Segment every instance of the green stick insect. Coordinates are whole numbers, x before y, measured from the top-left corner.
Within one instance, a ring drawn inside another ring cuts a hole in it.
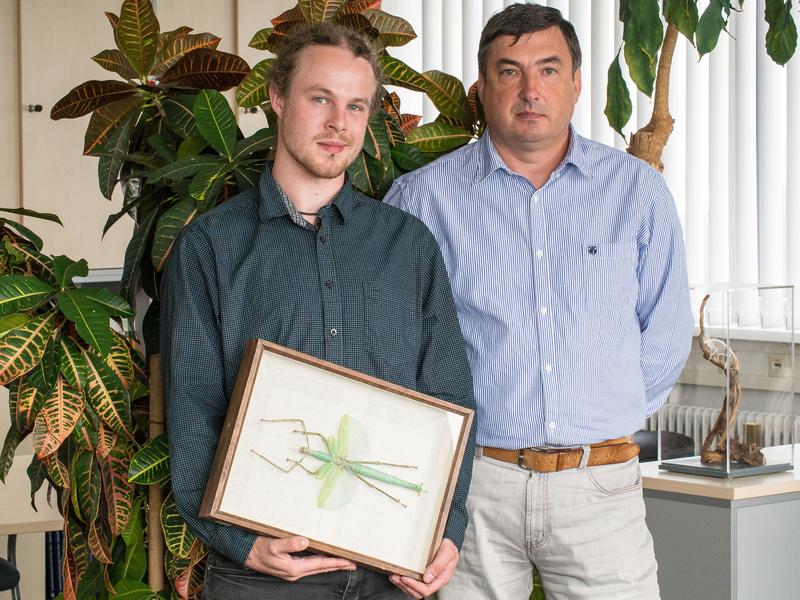
[[[372,465],[410,469],[416,469],[416,466],[379,461],[348,458],[348,456],[362,456],[367,449],[368,439],[365,428],[355,419],[345,414],[340,419],[337,435],[328,437],[318,433],[307,430],[304,421],[297,419],[261,419],[262,422],[277,423],[298,423],[301,428],[292,431],[305,437],[306,444],[298,450],[303,456],[298,460],[287,458],[286,462],[292,465],[287,468],[277,464],[256,450],[250,449],[253,453],[274,467],[286,473],[290,472],[298,467],[324,481],[317,499],[317,506],[325,509],[336,510],[347,504],[356,493],[359,481],[365,484],[405,508],[407,505],[371,480],[412,490],[418,494],[424,493],[423,486],[394,476],[374,468]],[[309,456],[323,463],[317,470],[309,469],[302,463]],[[321,438],[326,451],[311,448],[310,437]]]

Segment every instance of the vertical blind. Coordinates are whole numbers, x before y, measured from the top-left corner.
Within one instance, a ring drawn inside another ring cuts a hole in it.
[[[765,0],[745,2],[743,12],[732,14],[728,34],[723,32],[714,51],[699,60],[696,50],[680,35],[673,61],[670,85],[670,109],[676,124],[663,156],[665,178],[674,197],[684,230],[690,282],[722,282],[800,285],[800,59],[795,55],[785,67],[778,66],[767,56],[764,46],[766,24],[763,17]],[[477,79],[477,50],[481,29],[490,16],[514,0],[383,0],[383,8],[408,20],[420,36],[405,47],[393,49],[392,54],[418,70],[439,69],[460,77],[467,88]],[[624,150],[626,142],[610,128],[604,114],[607,70],[621,44],[622,27],[618,19],[619,0],[552,0],[539,2],[558,9],[574,24],[583,50],[582,93],[572,123],[580,134]],[[788,327],[787,307],[754,305],[736,315],[738,326]],[[633,98],[633,115],[625,130],[626,136],[649,120],[652,100],[637,91]],[[436,117],[436,109],[419,95],[399,89],[405,112],[422,113],[426,122]],[[699,1],[700,14],[708,1]],[[636,88],[628,78],[629,91]],[[797,9],[793,14],[800,27]]]

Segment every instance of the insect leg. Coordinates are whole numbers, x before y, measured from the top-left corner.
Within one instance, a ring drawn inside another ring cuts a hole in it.
[[[356,473],[353,473],[356,477],[368,486],[384,495],[400,505],[404,508],[407,508],[407,505],[397,498],[393,496],[378,486],[372,483],[366,478]]]

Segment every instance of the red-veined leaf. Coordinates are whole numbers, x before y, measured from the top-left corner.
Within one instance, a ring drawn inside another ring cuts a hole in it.
[[[107,456],[100,459],[99,464],[104,495],[108,511],[107,517],[112,537],[121,534],[126,528],[131,515],[134,486],[128,480],[128,468],[131,458],[129,450],[115,445]]]
[[[160,84],[165,85],[171,84],[180,87],[185,87],[223,91],[237,85],[250,71],[249,65],[238,56],[216,50],[206,49],[199,49],[188,53],[166,72],[160,80]]]
[[[142,80],[146,79],[155,56],[159,39],[159,25],[150,0],[125,0],[122,5],[118,22],[115,32],[115,38],[120,50],[125,54],[134,70],[138,73]]]
[[[98,108],[93,112],[84,138],[84,154],[89,155],[96,151],[98,147],[105,143],[111,133],[116,127],[121,126],[125,118],[134,111],[141,108],[146,100],[146,95],[137,94]]]
[[[158,78],[180,60],[183,56],[192,51],[203,48],[216,49],[222,39],[210,33],[200,33],[177,36],[165,45],[157,55],[155,61],[155,65],[151,71],[151,76]]]
[[[137,89],[128,83],[114,80],[90,80],[74,88],[54,105],[51,111],[51,119],[56,120],[64,118],[74,118],[82,116],[100,107],[111,104],[135,94]]]
[[[87,387],[86,392],[88,400],[104,423],[110,426],[112,430],[119,434],[127,437],[131,437],[131,418],[128,393],[122,386],[114,373],[99,356],[85,352],[83,354],[88,366]]]
[[[0,385],[6,385],[11,381],[33,369],[42,358],[52,330],[55,318],[55,312],[51,312],[31,320],[20,327],[9,332],[0,341]]]

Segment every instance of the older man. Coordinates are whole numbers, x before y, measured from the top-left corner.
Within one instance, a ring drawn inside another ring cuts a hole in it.
[[[459,569],[439,599],[523,599],[530,593],[532,564],[538,566],[549,600],[655,600],[659,595],[652,541],[645,524],[637,448],[628,437],[664,402],[689,353],[692,325],[682,237],[674,203],[660,174],[635,157],[580,137],[569,124],[581,90],[580,48],[574,29],[555,8],[516,3],[489,19],[478,46],[479,89],[488,128],[482,139],[397,180],[385,201],[422,218],[439,241],[447,266],[472,369],[478,412],[477,448],[468,507],[470,520]]]

